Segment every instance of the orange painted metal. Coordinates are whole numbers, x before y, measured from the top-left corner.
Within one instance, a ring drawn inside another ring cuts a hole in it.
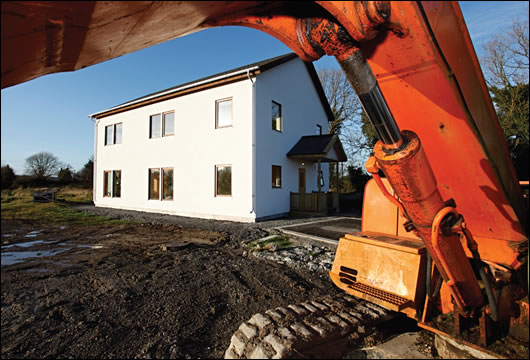
[[[457,13],[449,10],[454,8],[453,4],[442,2],[429,2],[424,10],[438,33],[444,29],[451,34],[444,37],[455,39],[454,43],[440,45],[448,48],[453,45],[451,52],[460,54],[460,61],[453,57],[443,58],[432,37],[417,3],[393,2],[389,21],[394,27],[390,30],[385,30],[371,42],[360,48],[375,74],[382,92],[395,119],[401,129],[413,129],[422,140],[425,153],[431,164],[442,199],[454,198],[458,205],[459,212],[463,214],[479,245],[483,259],[501,262],[508,266],[518,255],[517,247],[528,240],[522,225],[527,223],[527,210],[522,204],[516,177],[510,175],[511,162],[505,154],[504,139],[496,130],[497,119],[487,96],[471,88],[480,89],[484,82],[478,66],[474,69],[471,59],[475,57],[472,47],[464,40],[469,36],[464,28],[458,25],[454,29],[446,24],[463,22]],[[456,86],[454,77],[447,76],[456,71],[464,83],[459,90]],[[449,71],[444,61],[448,61],[453,71]],[[476,97],[484,98],[479,103]]]
[[[479,285],[460,242],[459,237],[455,235],[438,235],[437,216],[441,220],[439,213],[445,206],[437,186],[436,180],[422,148],[420,140],[413,132],[404,130],[402,134],[406,144],[398,151],[388,151],[380,141],[375,145],[374,154],[378,165],[384,172],[418,233],[424,242],[426,247],[443,277],[447,282],[456,301],[463,313],[467,308],[480,306],[483,301]],[[437,240],[441,237],[441,241]]]
[[[389,200],[395,205],[397,206],[401,214],[407,214],[402,204],[392,195],[388,191],[382,181],[378,173],[379,169],[376,165],[376,161],[375,157],[371,156],[366,163],[365,167],[372,176],[374,180],[385,197]]]
[[[339,240],[334,262],[330,274],[332,281],[340,288],[353,295],[373,302],[391,310],[404,312],[409,317],[414,318],[422,307],[425,294],[425,247],[421,240],[415,240],[388,235],[376,232],[364,232],[347,234]]]
[[[441,221],[449,214],[453,214],[458,215],[455,209],[451,207],[445,207],[437,213],[433,221],[431,235],[432,247],[435,251],[437,257],[441,263],[444,271],[447,275],[448,279],[446,283],[449,288],[454,299],[461,312],[465,312],[465,304],[463,299],[457,286],[457,282],[456,277],[453,273],[453,267],[449,263],[445,256],[442,246],[440,246],[439,236]]]

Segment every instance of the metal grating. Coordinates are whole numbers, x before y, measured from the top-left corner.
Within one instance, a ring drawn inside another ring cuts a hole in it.
[[[412,301],[408,299],[402,297],[361,283],[356,282],[348,284],[348,288],[360,293],[368,295],[369,297],[377,299],[381,301],[386,305],[390,305],[389,307],[398,311],[408,306]]]

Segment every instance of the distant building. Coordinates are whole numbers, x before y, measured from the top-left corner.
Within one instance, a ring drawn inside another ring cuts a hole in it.
[[[250,222],[286,215],[290,210],[290,193],[311,193],[319,190],[317,171],[321,168],[321,192],[329,191],[328,161],[345,160],[344,152],[336,136],[318,137],[319,152],[312,154],[308,140],[303,141],[301,137],[326,132],[332,115],[313,65],[302,61],[292,53],[238,68],[142,97],[89,116],[95,120],[94,201],[96,206],[164,213],[184,216]],[[296,146],[301,140],[302,148]]]

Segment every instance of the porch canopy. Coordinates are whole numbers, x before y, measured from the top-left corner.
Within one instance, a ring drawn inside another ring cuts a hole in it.
[[[293,159],[318,162],[343,162],[348,160],[340,140],[338,136],[334,134],[325,135],[303,136],[287,154],[287,157]]]
[[[288,158],[303,161],[313,161],[318,163],[318,174],[321,174],[320,166],[321,162],[344,162],[348,160],[338,135],[334,134],[328,134],[324,135],[303,136],[286,155]],[[336,168],[337,174],[336,181],[337,191],[338,189],[338,165]],[[320,193],[321,182],[317,178],[318,188],[318,192]]]

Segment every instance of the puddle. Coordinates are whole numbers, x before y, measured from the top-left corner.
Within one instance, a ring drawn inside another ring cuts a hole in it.
[[[29,269],[25,269],[25,271],[32,272],[36,272],[41,273],[50,272],[50,270],[45,268],[31,268]]]
[[[28,242],[5,245],[2,246],[2,249],[5,249],[13,247],[29,247],[46,243],[45,241],[41,240],[35,240],[37,241],[32,241]]]
[[[48,256],[52,256],[71,249],[72,248],[88,248],[95,249],[104,248],[100,245],[90,245],[80,244],[78,245],[70,243],[50,243],[54,239],[48,239],[46,240],[37,240],[0,246],[2,250],[1,257],[1,266],[6,266],[22,262],[28,259]],[[56,247],[55,248],[46,250],[19,251],[7,250],[13,248],[25,248],[38,247],[44,244]],[[27,235],[33,235],[40,231],[30,233]],[[35,272],[40,270],[31,270]]]
[[[32,251],[10,252],[2,252],[1,257],[1,266],[5,266],[14,264],[19,263],[31,258],[48,256],[52,256],[65,251],[69,250],[71,248],[63,248],[61,249],[55,249],[47,251]]]
[[[39,235],[40,235],[40,234],[42,230],[34,230],[36,231],[32,231],[23,237],[29,238],[31,237],[35,237]]]

